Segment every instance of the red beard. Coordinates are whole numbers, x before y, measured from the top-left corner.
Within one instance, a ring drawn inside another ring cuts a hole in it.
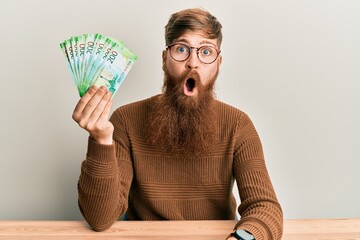
[[[214,86],[218,71],[214,77],[208,81],[207,85],[202,84],[199,74],[195,71],[189,71],[179,78],[175,78],[171,77],[166,69],[164,69],[165,78],[164,76],[163,94],[153,98],[152,107],[149,117],[149,126],[147,129],[147,138],[150,143],[162,150],[178,153],[189,154],[200,154],[206,152],[213,144],[216,132],[216,119],[214,107]],[[198,93],[197,96],[186,96],[184,93],[184,85],[189,89],[197,88]]]

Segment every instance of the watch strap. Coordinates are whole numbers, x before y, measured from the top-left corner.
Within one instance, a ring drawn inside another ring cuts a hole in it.
[[[241,229],[237,229],[239,230],[236,230],[229,235],[232,236],[239,240],[255,240],[255,238],[249,231]]]

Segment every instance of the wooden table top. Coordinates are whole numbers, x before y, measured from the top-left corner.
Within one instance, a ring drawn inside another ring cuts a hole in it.
[[[65,240],[72,239],[80,240],[85,239],[121,239],[125,240],[129,239],[133,240],[172,239],[186,240],[193,239],[225,239],[235,225],[235,221],[229,220],[225,221],[118,221],[109,229],[103,232],[93,232],[84,221],[0,221],[0,239],[24,239],[28,240],[55,239],[61,239]],[[304,220],[285,220],[283,239],[286,240],[323,240],[360,239],[360,219],[306,219]]]

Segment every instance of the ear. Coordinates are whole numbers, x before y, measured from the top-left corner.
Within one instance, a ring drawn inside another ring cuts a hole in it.
[[[222,62],[222,55],[219,55],[218,58],[218,66],[221,66]]]
[[[167,52],[168,51],[164,50],[162,52],[162,68],[164,71],[165,61],[166,63]]]

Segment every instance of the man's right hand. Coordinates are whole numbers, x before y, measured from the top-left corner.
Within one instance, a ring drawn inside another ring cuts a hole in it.
[[[111,92],[108,91],[106,87],[102,86],[99,89],[95,86],[91,86],[88,90],[82,97],[77,104],[74,110],[72,117],[79,125],[82,128],[89,132],[91,138],[97,142],[101,144],[112,144],[112,140],[114,128],[113,124],[108,120],[112,104]]]

